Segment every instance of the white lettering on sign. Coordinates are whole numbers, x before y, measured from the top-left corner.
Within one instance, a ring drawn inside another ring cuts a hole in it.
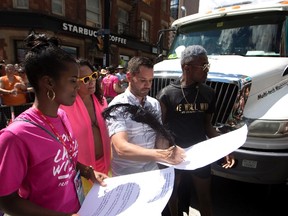
[[[103,34],[103,30],[95,30],[79,26],[67,23],[63,22],[65,23],[62,23],[62,29],[65,31],[67,31],[83,35],[97,38],[98,36]],[[113,35],[110,35],[109,38],[110,41],[115,43],[122,44],[126,45],[127,43],[127,39]]]
[[[65,31],[67,31],[75,33],[97,38],[98,34],[98,30],[95,30],[82,27],[71,24],[65,23],[62,24],[62,29]]]
[[[112,35],[110,35],[110,41],[113,42],[122,44],[126,44],[127,43],[127,39]]]

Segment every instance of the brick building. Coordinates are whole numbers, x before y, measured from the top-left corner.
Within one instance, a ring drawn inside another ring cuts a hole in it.
[[[23,40],[31,31],[45,33],[59,37],[61,39],[64,49],[77,57],[83,57],[87,58],[96,65],[105,66],[109,64],[117,65],[120,63],[125,64],[133,55],[140,55],[149,57],[150,59],[155,60],[157,53],[158,30],[165,28],[169,28],[170,22],[170,0],[81,0],[0,0],[0,60],[4,58],[6,62],[15,63],[21,62],[25,53],[25,49]],[[104,56],[108,56],[107,60]]]

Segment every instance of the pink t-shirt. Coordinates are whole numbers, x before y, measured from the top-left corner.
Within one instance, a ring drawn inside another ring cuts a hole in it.
[[[20,196],[42,207],[61,212],[68,213],[75,213],[79,210],[80,206],[74,184],[74,180],[76,173],[75,168],[69,159],[67,151],[64,146],[44,130],[30,123],[22,121],[15,121],[6,128],[0,131],[0,185],[5,185],[5,187],[0,187],[0,196],[8,195],[18,190]],[[54,126],[56,130],[65,141],[67,146],[69,144],[74,151],[72,158],[73,163],[77,163],[78,147],[77,141],[71,133],[73,143],[67,141],[67,134],[63,124],[65,124],[68,131],[72,131],[70,124],[64,111],[59,109],[57,118],[51,118],[47,117]],[[45,128],[53,134],[50,127],[37,113],[35,108],[30,108],[15,119],[27,119]]]
[[[113,85],[118,83],[119,81],[118,77],[114,75],[110,74],[109,74],[103,78],[102,83],[103,91],[103,95],[106,97],[114,97],[118,95],[116,91],[114,90]]]

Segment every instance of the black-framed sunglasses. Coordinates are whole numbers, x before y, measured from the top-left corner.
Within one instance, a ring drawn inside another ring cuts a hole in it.
[[[96,71],[91,74],[78,79],[78,80],[83,82],[85,84],[89,83],[91,80],[96,80],[98,77],[98,72]]]

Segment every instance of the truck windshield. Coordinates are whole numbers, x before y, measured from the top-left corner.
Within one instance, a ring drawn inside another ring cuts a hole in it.
[[[280,56],[280,46],[282,26],[286,16],[277,15],[273,14],[274,15],[258,16],[238,17],[238,19],[229,17],[227,20],[222,19],[206,21],[202,23],[192,23],[179,27],[172,45],[169,52],[168,59],[179,58],[183,49],[190,45],[202,45],[207,51],[208,55],[230,55],[253,56]]]

